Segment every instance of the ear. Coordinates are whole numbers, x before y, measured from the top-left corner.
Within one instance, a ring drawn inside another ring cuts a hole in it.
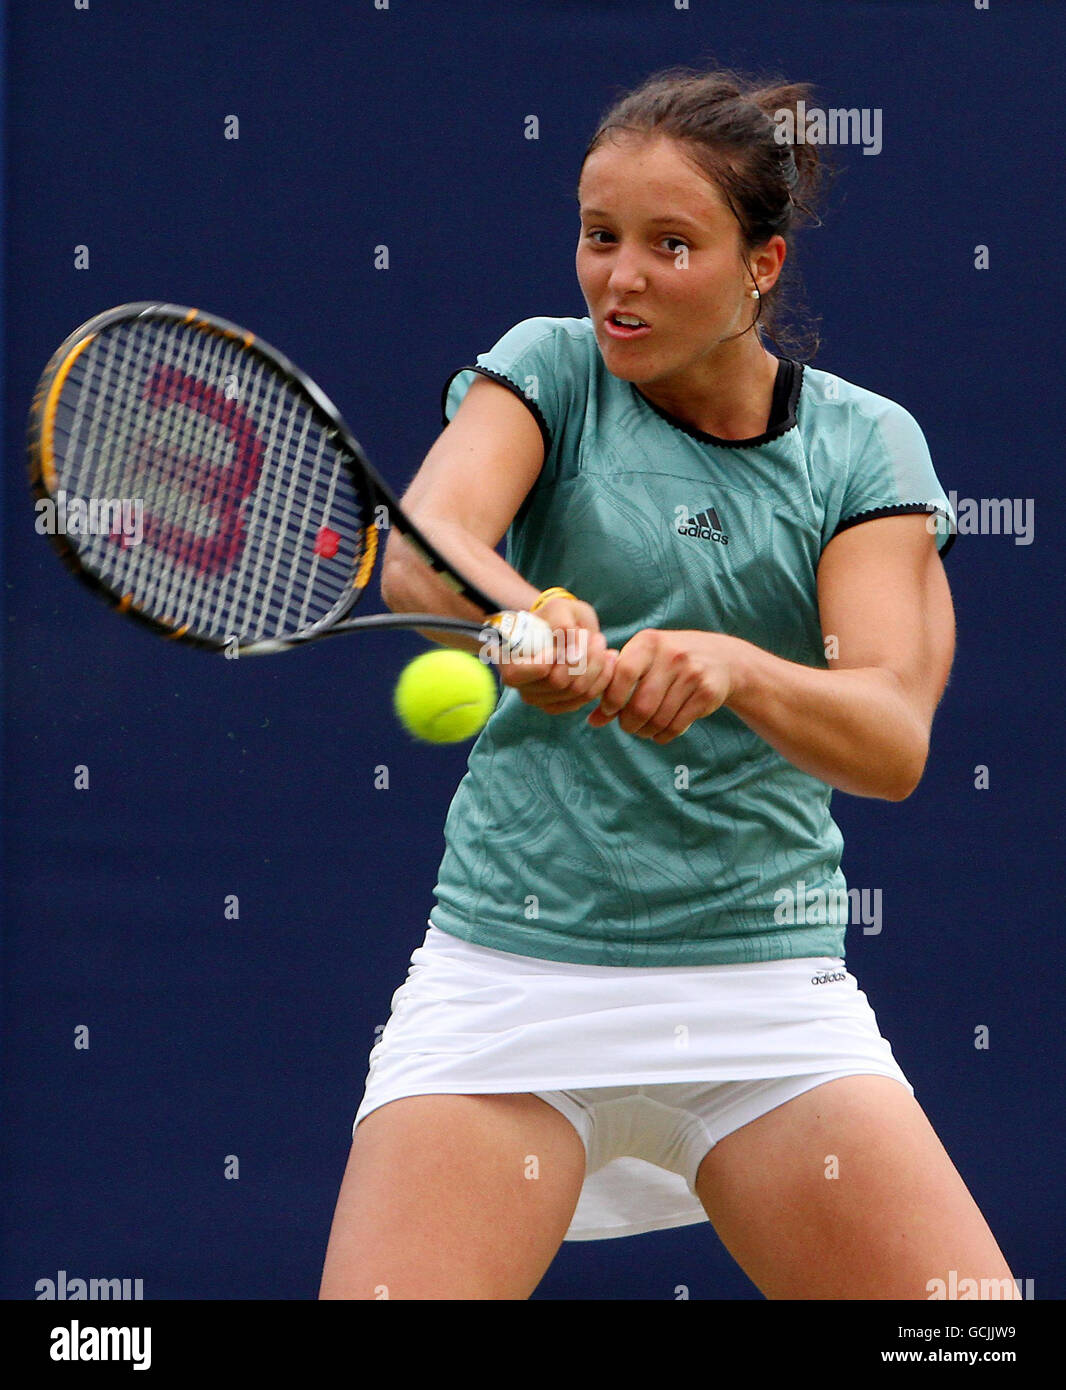
[[[776,235],[769,239],[766,243],[751,254],[750,261],[753,273],[763,294],[768,294],[779,278],[787,253],[787,245],[783,237]]]

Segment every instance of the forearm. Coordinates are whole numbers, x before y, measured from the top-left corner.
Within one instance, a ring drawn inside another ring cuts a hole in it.
[[[485,615],[475,605],[466,600],[414,553],[397,532],[390,535],[383,564],[381,586],[383,602],[394,612],[423,612],[468,619],[478,623]],[[421,525],[426,536],[465,578],[499,602],[502,609],[528,609],[540,592],[525,580],[493,549],[458,525]],[[424,635],[439,643],[474,652],[480,650],[478,641],[455,633],[425,630]]]
[[[883,668],[820,670],[785,660],[740,639],[731,639],[731,692],[724,703],[755,732],[792,763],[835,788],[860,796],[902,801],[915,788],[925,767],[929,738],[897,677]]]

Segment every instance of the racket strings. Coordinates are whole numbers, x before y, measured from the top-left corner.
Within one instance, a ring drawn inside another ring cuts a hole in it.
[[[120,534],[82,534],[71,538],[86,569],[151,617],[215,641],[285,637],[326,620],[350,601],[353,579],[363,555],[366,506],[354,480],[350,460],[300,389],[260,355],[233,340],[193,324],[138,318],[114,324],[97,335],[73,360],[60,391],[50,440],[58,488],[78,498],[128,502],[140,506],[144,532],[138,544]]]
[[[129,579],[137,592],[143,592],[152,612],[165,615],[179,613],[193,622],[201,620],[206,593],[203,565],[197,565],[196,540],[212,536],[211,517],[221,499],[225,467],[217,467],[202,494],[202,507],[197,507],[193,493],[178,487],[166,468],[144,469],[135,484],[143,489],[147,519],[147,544],[140,548],[130,564]],[[174,412],[172,427],[174,442],[166,441],[158,447],[173,449],[177,458],[203,459],[209,452],[211,421],[204,413],[159,405],[160,385],[191,367],[206,381],[218,380],[217,348],[213,342],[199,363],[188,362],[188,352],[176,354],[173,377],[157,371],[137,397],[139,413],[137,424],[142,439],[148,438],[148,411],[167,410]],[[178,565],[172,567],[150,566],[161,518]]]
[[[221,382],[228,390],[233,380],[222,357],[224,340],[216,336],[186,334],[177,341],[167,361],[157,361],[156,369],[140,391],[135,384],[123,383],[122,396],[137,406],[136,427],[142,439],[152,438],[156,454],[133,482],[133,491],[140,491],[147,520],[147,545],[142,545],[128,567],[127,580],[147,611],[180,624],[202,625],[205,620],[227,624],[227,591],[231,589],[232,570],[225,569],[221,583],[210,585],[213,554],[225,540],[218,532],[226,517],[227,486],[233,486],[234,459],[224,437],[218,437],[218,426],[208,413],[171,402],[164,404],[167,383],[178,397],[185,377],[206,384]],[[168,464],[168,451],[175,460],[215,459],[198,492],[182,487],[182,479]],[[168,566],[155,563],[157,549],[161,541],[177,564]],[[214,541],[211,557],[206,552],[207,541]],[[214,596],[213,613],[208,610],[208,599]],[[241,593],[239,575],[234,593]],[[153,414],[149,434],[149,411]]]

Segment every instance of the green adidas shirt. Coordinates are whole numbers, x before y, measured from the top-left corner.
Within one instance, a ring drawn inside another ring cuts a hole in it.
[[[756,439],[724,442],[675,420],[605,369],[590,319],[538,317],[521,322],[444,386],[443,417],[450,420],[477,372],[500,381],[524,400],[540,425],[547,452],[542,472],[507,534],[507,561],[538,589],[560,584],[594,605],[609,646],[619,649],[642,628],[710,630],[734,635],[793,662],[826,669],[815,576],[822,549],[841,529],[881,515],[928,512],[942,555],[954,541],[956,521],[918,424],[902,406],[823,371],[782,358],[768,430]],[[665,746],[626,734],[615,721],[599,730],[585,724],[592,703],[569,715],[549,716],[504,687],[498,707],[475,743],[446,819],[444,851],[430,921],[441,930],[482,946],[533,957],[593,965],[649,967],[737,963],[806,956],[842,956],[849,909],[840,861],[843,841],[830,812],[831,787],[792,765],[727,709],[720,709]]]

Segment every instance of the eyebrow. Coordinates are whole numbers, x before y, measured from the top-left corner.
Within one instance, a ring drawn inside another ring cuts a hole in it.
[[[683,214],[675,214],[673,215],[660,215],[648,220],[648,225],[675,225],[686,224],[695,229],[700,229],[700,224],[691,218]],[[580,215],[587,218],[602,218],[610,220],[611,214],[599,209],[580,209]]]

